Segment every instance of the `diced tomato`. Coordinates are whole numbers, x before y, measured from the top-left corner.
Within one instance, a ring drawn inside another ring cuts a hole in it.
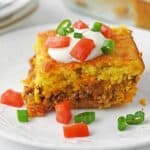
[[[47,37],[49,38],[47,39],[45,45],[46,43],[46,47],[47,46],[50,48],[59,48],[66,47],[70,45],[70,37],[64,36],[55,36],[51,37]]]
[[[63,127],[64,135],[64,137],[68,138],[77,137],[82,137],[89,136],[90,135],[89,130],[87,125],[83,123],[74,123],[76,124],[71,124]]]
[[[107,38],[111,38],[112,36],[112,29],[109,27],[105,25],[102,25],[100,32]]]
[[[82,62],[86,59],[93,49],[94,47],[95,49],[95,45],[93,40],[91,39],[85,38],[83,38],[78,42],[77,43],[73,48],[71,52],[70,51],[71,56],[81,61]]]
[[[62,112],[56,112],[56,118],[57,122],[67,124],[69,123],[72,117],[72,115],[71,111],[64,111]]]
[[[24,102],[23,104],[23,100],[20,92],[17,92],[11,89],[8,89],[8,90],[4,92],[1,96],[0,102],[4,104],[12,106],[19,107],[23,106]]]
[[[82,21],[80,20],[76,22],[73,24],[73,28],[74,27],[78,29],[83,29],[88,28],[88,25]]]
[[[64,101],[56,104],[55,106],[55,110],[58,112],[66,111],[70,111],[71,109],[71,104],[70,100],[64,100]]]
[[[65,100],[65,101],[59,103],[55,105],[56,117],[56,119],[58,122],[66,124],[69,123],[72,117],[71,108],[71,104],[69,100]]]

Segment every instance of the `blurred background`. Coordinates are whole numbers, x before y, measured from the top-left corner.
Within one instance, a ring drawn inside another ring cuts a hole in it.
[[[150,0],[53,0],[55,1],[49,0],[0,0],[0,34],[2,34],[18,29],[26,28],[31,26],[45,24],[58,22],[65,18],[77,19],[84,18],[88,19],[91,18],[95,19],[100,20],[106,23],[117,24],[126,24],[131,26],[135,26],[149,30],[150,28]]]

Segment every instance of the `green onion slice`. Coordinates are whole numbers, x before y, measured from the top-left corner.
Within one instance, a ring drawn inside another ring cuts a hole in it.
[[[135,123],[137,124],[141,124],[145,119],[145,115],[143,111],[137,111],[137,113],[136,111],[134,115],[135,117]]]
[[[106,40],[105,40],[101,48],[102,52],[105,54],[111,54],[112,53],[115,46],[115,44],[113,40],[109,39],[108,39]]]
[[[124,116],[120,116],[118,119],[118,129],[121,131],[127,130],[125,129],[129,126],[128,125],[126,122],[126,118]]]
[[[135,116],[132,114],[127,114],[126,117],[126,122],[131,125],[134,124],[135,124]]]
[[[70,33],[74,32],[74,29],[71,27],[67,27],[69,28],[66,28],[66,30],[69,34]]]
[[[17,117],[20,123],[21,122],[28,122],[28,114],[27,110],[17,110]]]
[[[74,122],[77,123],[83,122],[84,123],[89,124],[93,122],[94,120],[95,122],[95,112],[84,112],[82,113],[81,113],[75,116],[74,118]]]
[[[134,122],[134,124],[141,124],[143,121],[144,120],[140,117],[135,117]]]
[[[144,113],[143,111],[137,111],[136,113],[135,111],[135,116],[138,116],[144,119],[145,114]]]
[[[65,36],[69,33],[71,33],[75,30],[71,27],[67,27],[69,28],[65,27],[67,28],[63,27],[61,28],[57,31],[58,34],[62,36]]]
[[[67,31],[66,28],[60,28],[57,33],[62,36],[66,36],[67,35]]]
[[[93,25],[92,29],[91,30],[95,32],[99,32],[101,28],[102,24],[103,23],[97,22],[96,21]]]
[[[75,32],[74,34],[74,38],[82,38],[84,36],[82,35],[84,34]]]
[[[56,33],[58,33],[58,31],[62,28],[70,27],[71,25],[71,21],[68,19],[66,19],[61,22],[60,23],[57,27],[56,29]]]

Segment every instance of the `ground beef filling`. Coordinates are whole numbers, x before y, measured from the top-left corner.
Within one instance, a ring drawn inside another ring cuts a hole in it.
[[[33,93],[33,89],[29,88],[25,88],[25,92],[24,97],[26,101],[27,99],[27,105],[30,117],[31,116],[42,116],[53,109],[55,104],[65,99],[70,99],[72,103],[73,108],[106,108],[117,104],[128,103],[129,103],[135,94],[136,92],[136,84],[138,79],[139,78],[135,77],[134,78],[126,80],[119,84],[112,84],[111,86],[110,82],[106,81],[97,81],[97,82],[86,85],[82,85],[80,86],[80,90],[74,91],[72,85],[68,85],[64,90],[56,91],[49,97],[47,97],[41,94],[40,96],[41,100],[41,104],[35,104],[34,102]],[[42,89],[40,89],[40,93],[42,93]],[[28,103],[29,100],[30,103]]]

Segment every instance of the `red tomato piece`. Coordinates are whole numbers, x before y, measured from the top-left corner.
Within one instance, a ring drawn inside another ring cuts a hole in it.
[[[91,39],[86,38],[82,38],[73,48],[71,52],[70,51],[71,56],[81,61],[82,62],[86,59],[91,52],[94,47],[95,49],[95,44],[93,40]]]
[[[66,111],[70,111],[71,109],[71,104],[70,100],[65,100],[62,102],[58,103],[55,105],[55,109],[57,112]]]
[[[11,89],[8,89],[8,90],[4,92],[1,96],[0,102],[4,104],[12,106],[19,107],[23,106],[24,102],[23,104],[23,100],[20,92],[17,92]]]
[[[72,117],[71,108],[71,104],[69,100],[65,100],[65,101],[59,103],[55,105],[56,117],[56,119],[58,122],[66,124],[69,123]]]
[[[72,117],[72,115],[71,111],[64,111],[62,112],[56,112],[56,118],[57,122],[67,124],[69,123]]]
[[[71,124],[63,127],[64,137],[68,138],[77,137],[82,137],[89,136],[90,135],[88,127],[85,123],[74,123],[76,124]]]
[[[112,29],[109,27],[105,25],[102,25],[100,32],[107,38],[111,38],[112,36]]]
[[[80,20],[76,22],[73,24],[73,28],[74,27],[78,29],[83,29],[88,28],[88,25],[82,21]]]
[[[48,40],[47,38],[45,45],[46,43],[46,47],[47,46],[50,48],[59,48],[66,47],[70,45],[70,37],[64,36],[51,36],[53,37],[48,37]]]

